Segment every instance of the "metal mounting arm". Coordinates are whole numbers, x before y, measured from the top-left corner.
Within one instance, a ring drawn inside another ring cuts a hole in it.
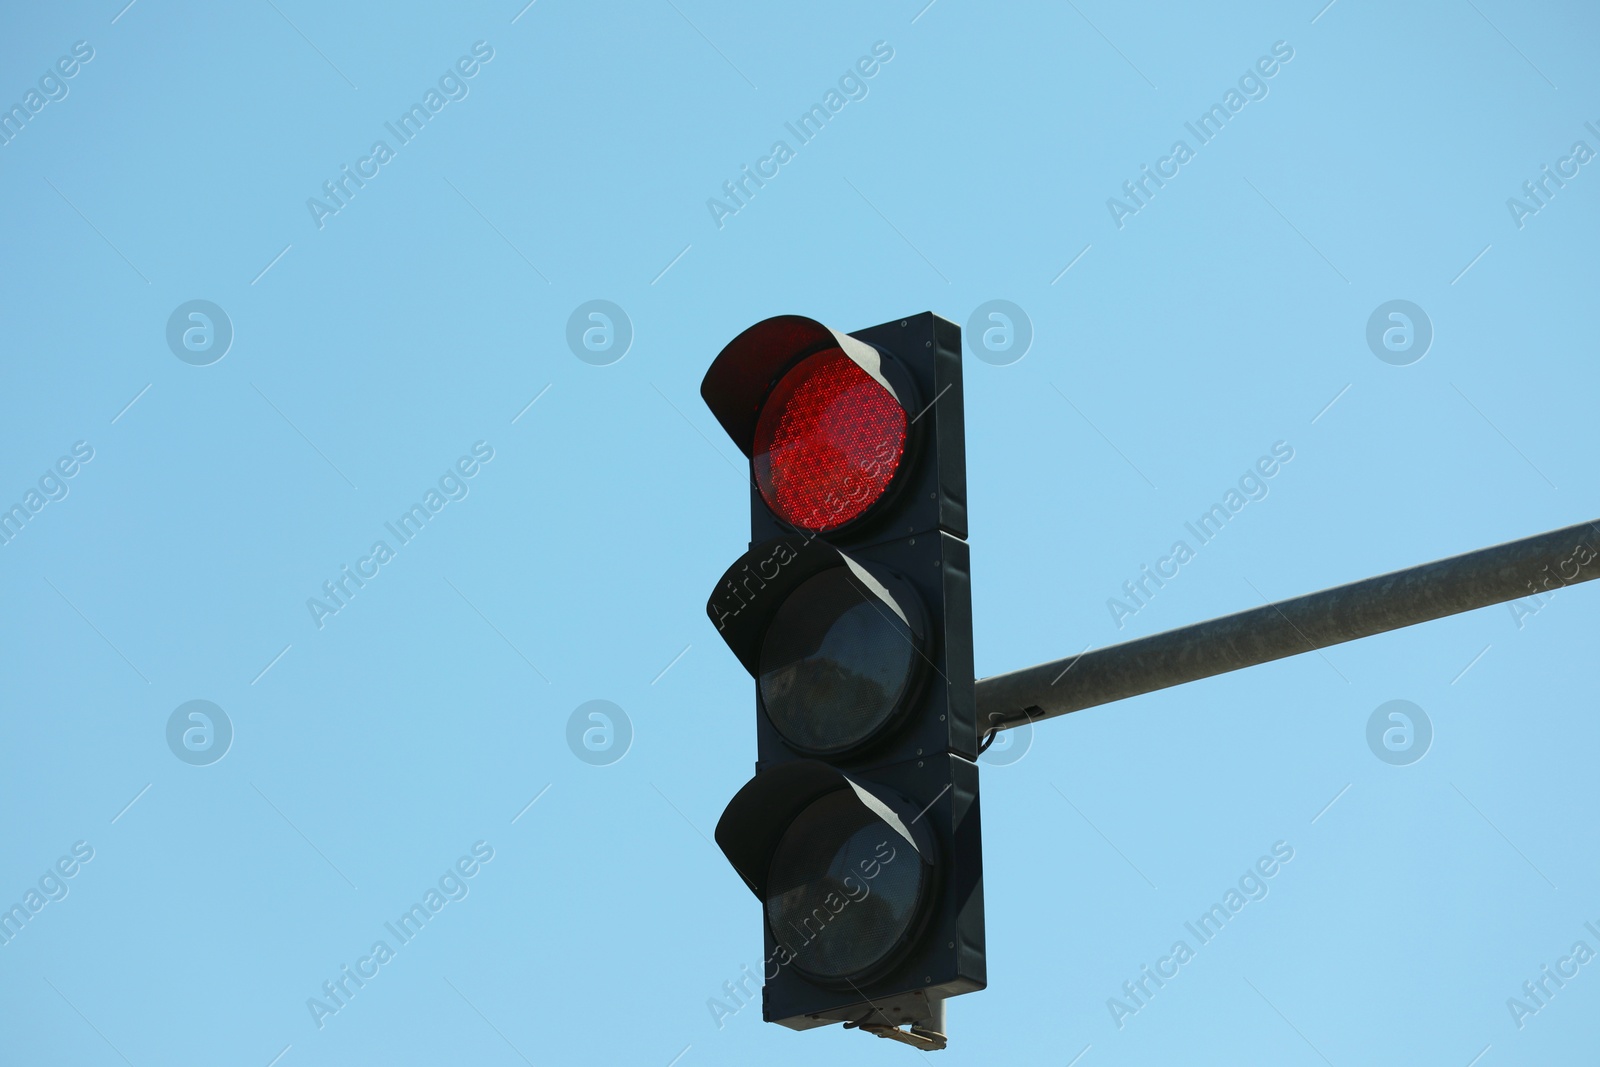
[[[1215,619],[976,681],[976,693],[980,730],[990,733],[1458,613],[1600,578],[1600,523],[1599,519],[1263,606]]]

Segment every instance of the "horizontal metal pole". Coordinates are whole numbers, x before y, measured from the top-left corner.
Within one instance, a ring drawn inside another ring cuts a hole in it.
[[[1600,578],[1600,523],[1599,519],[1344,585],[977,681],[976,696],[980,727],[985,732],[1006,729],[1455,614]]]

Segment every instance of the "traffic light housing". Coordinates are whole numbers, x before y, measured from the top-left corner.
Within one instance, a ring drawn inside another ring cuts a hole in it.
[[[840,1021],[926,1048],[943,1048],[943,1001],[985,985],[977,758],[959,327],[930,312],[846,335],[800,315],[771,318],[750,327],[726,346],[705,375],[701,396],[751,464],[751,547],[722,577],[707,604],[708,617],[757,684],[757,774],[731,801],[716,829],[717,843],[765,910],[764,1018],[799,1030]]]

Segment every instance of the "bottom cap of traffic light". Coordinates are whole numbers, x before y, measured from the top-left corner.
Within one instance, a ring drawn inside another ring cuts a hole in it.
[[[942,1000],[986,986],[977,767],[960,757],[942,753],[920,760],[873,769],[870,781],[814,760],[795,760],[761,772],[741,789],[723,814],[715,833],[719,847],[763,906],[765,915],[764,1018],[798,1030],[840,1022],[883,1033],[884,1029],[911,1024],[925,1043],[934,1024],[942,1030]]]

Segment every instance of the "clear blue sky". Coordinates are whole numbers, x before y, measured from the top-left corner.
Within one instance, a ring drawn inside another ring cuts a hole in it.
[[[909,1062],[916,1052],[835,1028],[801,1035],[762,1024],[754,1005],[717,1025],[706,1003],[761,956],[760,909],[707,838],[754,761],[752,685],[703,616],[710,586],[744,546],[748,496],[738,455],[698,399],[698,380],[723,342],[760,317],[799,312],[850,330],[929,308],[963,325],[984,301],[1012,301],[1032,322],[1032,348],[1009,366],[968,357],[965,370],[978,673],[988,674],[1597,516],[1593,246],[1600,216],[1600,114],[1593,53],[1600,18],[1580,4],[1472,2],[982,5],[960,0],[766,7],[706,0],[358,5],[99,0],[8,13],[0,43],[4,273],[0,507],[24,509],[1,549],[0,905],[39,903],[0,950],[0,1060],[83,1064],[565,1063],[679,1065]],[[1044,723],[1021,758],[984,769],[990,989],[951,1002],[948,1064],[1359,1063],[1573,1063],[1600,1038],[1600,964],[1583,965],[1543,1007],[1516,1020],[1506,1003],[1600,928],[1593,657],[1600,589],[1580,587]],[[1293,454],[1131,615],[1107,605],[1278,446]],[[1420,361],[1379,359],[1366,338],[1373,311],[1397,299],[1423,309],[1433,337]],[[1392,699],[1424,709],[1432,747],[1409,766],[1377,758],[1367,721]],[[1294,854],[1208,945],[1185,930],[1279,842]],[[595,699],[624,710],[627,754],[610,764],[578,758],[568,719]],[[568,318],[592,299],[622,308],[632,339],[607,355],[568,345]],[[1122,991],[1182,939],[1194,955],[1140,1007]],[[349,966],[371,975],[334,1013],[307,1008]],[[410,942],[386,931],[433,887],[440,907]],[[837,112],[805,143],[787,128],[833,90]],[[748,167],[769,175],[741,207],[722,191]],[[387,530],[418,503],[431,517],[408,541]],[[1227,122],[1203,142],[1190,128],[1217,103]],[[209,749],[190,700],[218,707]]]

